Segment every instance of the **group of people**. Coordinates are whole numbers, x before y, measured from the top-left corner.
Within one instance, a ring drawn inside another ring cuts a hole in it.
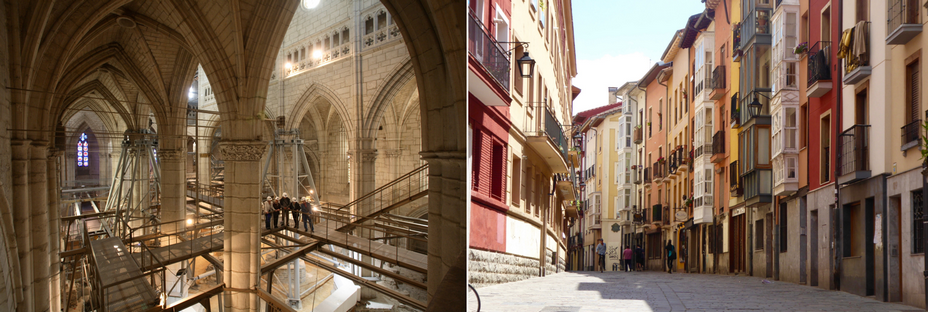
[[[265,225],[266,229],[271,229],[271,221],[272,219],[274,228],[278,228],[281,224],[279,222],[279,218],[282,210],[284,216],[282,225],[288,228],[290,219],[288,213],[292,214],[294,227],[298,228],[301,214],[302,215],[304,231],[314,232],[314,213],[311,205],[306,198],[301,198],[298,202],[290,199],[287,193],[283,193],[281,197],[272,198],[271,195],[267,197],[265,202],[261,203],[261,211],[265,218]]]
[[[629,272],[633,270],[633,265],[635,271],[643,271],[644,267],[644,250],[640,245],[636,245],[633,250],[630,245],[626,245],[622,253],[623,270]],[[671,241],[668,240],[664,250],[667,252],[667,261],[668,273],[672,273],[673,267],[673,262],[676,258],[675,249]],[[599,239],[596,251],[599,257],[600,271],[604,272],[606,263],[605,259],[606,249],[603,239]]]

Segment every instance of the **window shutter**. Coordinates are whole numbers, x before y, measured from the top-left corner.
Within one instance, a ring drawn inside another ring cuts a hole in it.
[[[919,62],[916,62],[910,65],[912,68],[910,76],[910,88],[911,92],[910,101],[911,119],[912,121],[919,120],[919,100],[920,96],[919,81]]]

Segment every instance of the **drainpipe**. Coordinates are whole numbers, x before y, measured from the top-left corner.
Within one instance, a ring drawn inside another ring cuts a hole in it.
[[[669,89],[668,85],[661,82],[662,73],[658,73],[657,82],[661,85],[665,87],[665,99],[668,99],[667,103],[669,106]],[[661,262],[666,266],[667,261],[664,259],[666,254],[665,252],[661,252],[663,261]],[[667,240],[673,241],[672,235],[668,235]],[[662,115],[662,107],[659,107],[659,115],[663,116]],[[668,143],[667,142],[667,132],[665,132],[665,140],[664,144]],[[674,62],[669,62],[670,66],[666,68],[672,68]],[[657,202],[661,205],[661,199],[662,198],[658,197]],[[668,267],[664,270],[672,270],[672,267]],[[662,122],[659,125],[659,129],[662,129]],[[671,216],[662,216],[663,218],[667,218]],[[659,153],[658,158],[663,157]],[[662,238],[662,246],[664,244]],[[662,121],[662,118],[658,119]],[[669,199],[669,194],[667,195]],[[660,207],[663,209],[663,206]],[[660,185],[657,187],[661,187]],[[663,130],[658,130],[661,131]]]
[[[831,287],[840,290],[840,276],[839,274],[841,258],[839,254],[841,243],[840,245],[838,226],[843,223],[840,220],[841,205],[840,204],[840,186],[837,182],[838,174],[838,165],[836,161],[836,157],[831,157],[840,151],[835,151],[833,147],[836,146],[839,131],[842,129],[842,108],[843,88],[838,90],[835,101],[837,116],[835,119],[835,139],[832,143],[832,153],[829,157],[834,168],[832,176],[834,180],[835,190],[835,211],[830,213],[837,216],[832,220],[832,231],[831,246],[833,258],[832,271],[832,283]],[[843,24],[843,1],[837,1],[838,11],[837,19],[831,19],[836,21],[842,27],[832,27],[832,37],[836,38],[840,41]],[[837,62],[833,65],[835,69],[835,76],[841,81],[840,71],[840,67]],[[928,279],[925,284],[928,285]]]

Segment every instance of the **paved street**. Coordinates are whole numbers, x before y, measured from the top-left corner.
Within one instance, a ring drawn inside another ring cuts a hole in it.
[[[544,277],[476,289],[482,302],[481,311],[529,311],[533,312],[600,311],[816,311],[920,311],[917,307],[885,303],[839,291],[831,291],[785,282],[762,283],[763,278],[701,274],[670,274],[658,272],[605,272],[566,272]],[[473,296],[469,296],[469,310],[474,311],[475,302]]]

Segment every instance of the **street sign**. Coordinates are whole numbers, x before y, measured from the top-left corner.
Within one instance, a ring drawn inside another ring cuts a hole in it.
[[[685,221],[687,219],[688,215],[685,210],[680,210],[675,213],[675,215],[676,221],[681,222]]]

